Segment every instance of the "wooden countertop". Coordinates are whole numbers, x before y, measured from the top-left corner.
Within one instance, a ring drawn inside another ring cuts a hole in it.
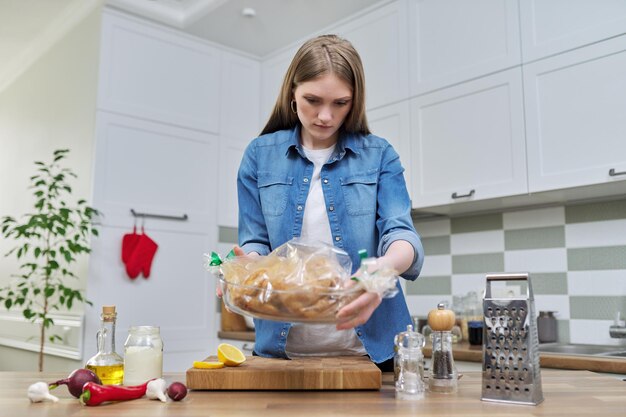
[[[27,387],[38,380],[53,381],[65,376],[61,374],[44,373],[0,372],[0,416],[15,417],[32,417],[37,416],[56,417],[79,416],[100,417],[217,416],[273,416],[298,417],[334,415],[401,416],[442,416],[447,415],[480,416],[555,416],[581,417],[601,413],[603,417],[623,416],[626,409],[626,383],[616,378],[596,374],[586,371],[561,371],[546,369],[541,371],[545,401],[537,406],[511,405],[480,401],[481,376],[480,372],[467,372],[459,382],[459,391],[455,394],[427,393],[423,400],[415,401],[396,400],[392,374],[383,374],[383,388],[379,391],[253,391],[191,391],[183,401],[164,403],[143,399],[91,407],[83,406],[61,386],[52,392],[61,399],[58,403],[30,403],[26,396]],[[178,380],[184,381],[184,373],[164,375],[168,383]]]
[[[588,355],[568,355],[560,353],[550,353],[540,352],[540,364],[542,368],[551,368],[577,370],[586,370],[598,372],[626,374],[626,358],[616,357],[603,357]],[[454,359],[459,361],[482,362],[482,346],[472,346],[465,342],[453,344],[453,355]],[[424,349],[424,355],[429,358],[432,351],[431,346],[427,345]]]

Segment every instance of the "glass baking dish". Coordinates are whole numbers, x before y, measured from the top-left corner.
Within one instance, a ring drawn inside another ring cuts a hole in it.
[[[331,323],[336,322],[336,315],[339,310],[362,294],[364,290],[358,285],[343,289],[339,289],[310,285],[295,286],[289,289],[273,289],[271,282],[266,281],[264,286],[250,286],[229,282],[222,276],[219,280],[224,302],[228,309],[239,314],[248,315],[256,318],[286,322]]]

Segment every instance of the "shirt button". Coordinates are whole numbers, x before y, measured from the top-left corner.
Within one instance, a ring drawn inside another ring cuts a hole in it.
[[[323,180],[324,184],[328,184],[328,182],[329,182],[327,178],[326,178]]]
[[[308,183],[309,179],[308,178],[304,178],[303,181],[304,183]]]
[[[362,332],[361,331],[357,331],[357,336],[361,337],[362,336]]]
[[[300,205],[298,205],[297,209],[298,211],[302,211],[303,207]]]
[[[340,241],[341,239],[341,237],[340,236],[336,236],[335,239],[336,241]]]
[[[282,337],[285,337],[286,335],[286,331],[282,331],[281,334]]]
[[[330,207],[329,205],[329,210],[332,211],[334,211],[334,207],[332,204]]]

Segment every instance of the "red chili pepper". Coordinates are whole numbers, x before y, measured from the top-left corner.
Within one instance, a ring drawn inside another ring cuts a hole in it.
[[[146,393],[148,381],[142,385],[130,386],[101,385],[93,382],[88,382],[83,385],[83,391],[79,399],[82,404],[90,406],[95,406],[108,401],[123,401],[137,399],[143,397]]]

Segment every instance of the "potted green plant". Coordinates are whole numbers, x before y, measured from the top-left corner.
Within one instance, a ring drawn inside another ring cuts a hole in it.
[[[19,220],[9,216],[2,217],[1,232],[4,238],[14,240],[17,244],[5,256],[15,256],[20,264],[20,273],[11,276],[15,279],[0,291],[0,301],[9,310],[19,308],[26,319],[39,324],[39,372],[43,371],[44,347],[46,332],[54,323],[49,313],[64,308],[70,310],[76,301],[89,303],[81,291],[70,286],[68,282],[71,278],[78,278],[70,269],[80,255],[90,253],[89,239],[92,234],[98,236],[93,222],[99,213],[96,209],[89,207],[83,199],[70,206],[66,200],[72,193],[72,189],[67,181],[70,177],[78,177],[69,169],[60,164],[67,157],[68,149],[54,151],[52,162],[47,163],[36,161],[37,173],[30,178],[35,199],[34,212],[26,214]],[[52,342],[62,339],[57,335],[49,335],[47,339]]]

